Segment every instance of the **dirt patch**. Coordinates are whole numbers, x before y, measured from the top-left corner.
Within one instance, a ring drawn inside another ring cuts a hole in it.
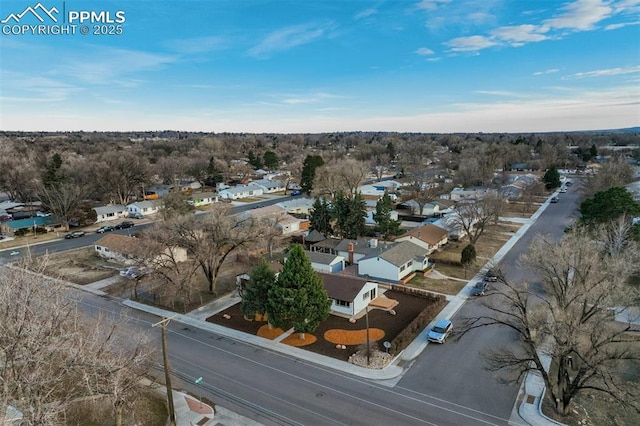
[[[439,293],[454,295],[458,293],[467,283],[466,281],[462,281],[445,279],[434,279],[418,275],[407,284],[409,285]]]
[[[308,333],[304,333],[304,338],[301,338],[301,333],[294,333],[282,340],[282,343],[292,346],[297,347],[301,347],[310,345],[316,342],[317,340],[316,336],[312,334]]]
[[[401,332],[428,306],[435,303],[431,300],[403,293],[399,291],[388,290],[383,294],[391,299],[397,300],[398,304],[394,309],[397,315],[392,315],[388,312],[378,309],[371,310],[368,315],[370,328],[378,328],[384,331],[385,335],[384,339],[391,342]],[[242,313],[240,304],[237,304],[208,318],[206,321],[255,335],[265,323],[246,320]],[[336,344],[319,337],[315,342],[303,347],[307,350],[344,361],[348,361],[350,355],[358,349],[358,345],[348,346],[347,350],[337,349]],[[365,329],[365,318],[363,317],[352,323],[346,318],[330,315],[327,320],[323,321],[313,333],[316,336],[323,336],[328,331],[334,329],[359,331]],[[383,349],[379,341],[372,344],[372,348]],[[228,320],[223,316],[228,315]]]
[[[97,255],[92,247],[50,255],[47,259],[44,274],[82,285],[88,284],[118,275],[118,265],[111,264],[105,261]]]
[[[271,340],[275,339],[284,333],[284,332],[281,328],[271,327],[267,324],[265,324],[259,328],[256,334],[260,337]]]
[[[323,336],[325,340],[335,344],[354,345],[364,344],[367,340],[367,329],[357,330],[353,330],[333,329],[325,332]],[[385,335],[384,330],[376,328],[369,328],[369,341],[373,342],[381,340]]]

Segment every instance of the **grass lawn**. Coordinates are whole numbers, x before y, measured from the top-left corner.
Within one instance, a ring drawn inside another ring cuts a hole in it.
[[[407,284],[409,285],[444,294],[455,295],[468,283],[462,281],[443,279],[445,280],[434,279],[422,276],[423,275],[417,275]]]
[[[52,254],[48,256],[44,273],[55,278],[66,280],[78,284],[83,285],[91,283],[107,278],[118,275],[118,265],[105,261],[95,254],[93,247],[90,247],[56,254]]]

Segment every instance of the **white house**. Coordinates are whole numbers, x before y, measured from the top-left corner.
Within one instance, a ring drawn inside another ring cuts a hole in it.
[[[237,185],[237,186],[224,189],[220,190],[218,194],[220,198],[234,199],[239,199],[262,195],[264,191],[262,187],[255,185]]]
[[[146,216],[153,214],[158,213],[160,209],[160,204],[152,200],[145,201],[135,202],[131,204],[127,205],[126,209],[129,214],[140,214]]]
[[[366,308],[370,301],[376,298],[378,294],[378,284],[360,279],[343,275],[329,274],[320,274],[326,291],[332,302],[331,308],[331,312],[335,314],[353,317]]]
[[[128,212],[126,207],[122,205],[109,205],[92,208],[96,213],[97,217],[96,222],[102,222],[119,219],[127,217]]]
[[[409,241],[425,249],[429,254],[448,243],[448,231],[433,224],[427,224],[422,226],[414,228],[396,239],[396,242]]]
[[[360,259],[358,263],[358,275],[367,278],[396,284],[405,282],[416,272],[422,272],[426,270],[428,266],[427,250],[409,241],[405,241],[378,253],[372,253]]]
[[[345,258],[341,256],[328,254],[319,252],[314,252],[308,251],[304,253],[306,253],[310,260],[313,268],[316,272],[325,273],[329,274],[332,273],[336,273],[344,270],[345,266]]]
[[[379,189],[374,186],[369,184],[365,184],[358,187],[358,192],[359,192],[364,196],[371,196],[382,197],[385,193],[384,189]]]
[[[97,241],[94,246],[95,252],[101,257],[106,259],[118,261],[127,264],[135,263],[140,257],[144,256],[147,246],[143,239],[117,234],[110,233]],[[179,262],[186,261],[187,257],[186,249],[179,247],[172,247],[170,249],[174,259]]]
[[[292,198],[276,204],[285,209],[287,213],[294,214],[305,215],[309,215],[311,210],[313,206],[314,200],[309,198],[302,197]]]
[[[498,192],[494,189],[491,189],[483,187],[464,188],[456,187],[448,194],[444,194],[441,198],[445,199],[449,199],[453,201],[470,200],[477,200],[482,199],[489,195],[494,195]]]
[[[374,210],[368,210],[365,219],[365,223],[368,225],[376,225],[376,221],[374,220],[373,215],[377,212]],[[389,215],[391,219],[397,221],[399,217],[397,211],[393,210],[391,210]]]
[[[190,195],[189,203],[196,207],[213,204],[218,201],[218,197],[216,193],[212,192],[204,192],[200,193],[194,193]]]
[[[284,182],[275,180],[271,181],[266,179],[254,180],[256,181],[249,182],[248,186],[256,186],[262,189],[264,193],[269,193],[280,192],[285,191],[286,185]]]

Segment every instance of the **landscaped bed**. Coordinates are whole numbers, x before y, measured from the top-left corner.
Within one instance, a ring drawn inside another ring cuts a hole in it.
[[[323,321],[314,332],[305,334],[305,340],[300,342],[299,334],[293,334],[285,339],[282,343],[297,346],[303,349],[345,361],[366,342],[366,333],[365,316],[352,323],[346,318],[330,315],[327,320]],[[400,303],[394,308],[395,315],[379,309],[370,309],[369,314],[370,337],[372,348],[377,348],[383,350],[382,342],[387,341],[391,342],[422,312],[429,306],[433,306],[433,318],[441,309],[444,302],[440,306],[436,301],[388,289],[383,295]],[[262,321],[250,321],[245,319],[241,311],[240,304],[235,305],[208,318],[207,321],[255,335],[266,324]],[[310,343],[310,334],[316,338],[316,342]],[[341,344],[345,345],[347,349],[336,348]],[[336,338],[344,339],[338,345]],[[326,335],[331,341],[327,340]]]

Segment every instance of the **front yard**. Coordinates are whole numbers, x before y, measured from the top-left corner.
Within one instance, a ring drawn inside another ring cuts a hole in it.
[[[394,308],[395,315],[387,311],[376,309],[369,309],[369,320],[371,348],[384,351],[382,344],[385,340],[391,342],[413,322],[422,312],[427,325],[447,303],[443,300],[428,299],[388,289],[384,294],[387,298],[396,300],[400,303]],[[367,347],[364,343],[366,336],[365,316],[352,323],[346,318],[331,315],[312,333],[307,333],[307,342],[313,342],[302,346],[297,344],[298,336],[294,334],[282,343],[299,346],[303,349],[344,361],[348,361],[349,357],[360,348]],[[260,318],[253,320],[245,319],[239,303],[208,318],[206,321],[267,338],[276,338],[283,333],[277,330],[271,333],[265,331],[267,322]],[[346,345],[346,349],[337,348],[337,344]],[[421,330],[414,330],[416,335]],[[310,334],[316,339],[309,338]]]
[[[111,277],[119,275],[119,266],[105,261],[95,254],[93,247],[91,247],[54,254],[50,254],[46,258],[44,269],[44,273],[50,276],[72,282],[76,284],[85,285]]]

